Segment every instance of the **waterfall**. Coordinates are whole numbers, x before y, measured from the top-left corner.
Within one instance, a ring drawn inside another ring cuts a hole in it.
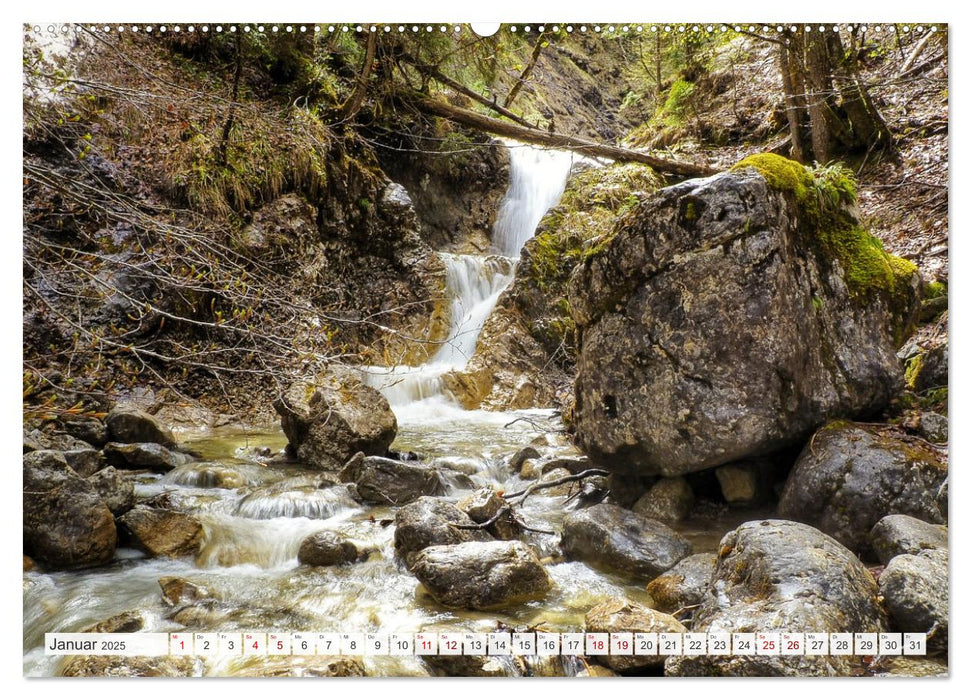
[[[556,205],[562,195],[574,158],[571,153],[542,149],[513,142],[505,142],[510,154],[510,183],[499,209],[493,229],[493,247],[498,254],[488,256],[439,253],[446,270],[446,293],[450,303],[450,326],[447,339],[428,362],[419,366],[378,367],[374,366],[363,368],[365,382],[381,391],[398,414],[400,408],[443,395],[443,376],[449,372],[464,369],[474,353],[481,330],[503,291],[511,284],[522,247],[535,233],[536,227],[549,209]]]

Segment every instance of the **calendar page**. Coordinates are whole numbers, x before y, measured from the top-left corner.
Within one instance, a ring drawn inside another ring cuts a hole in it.
[[[946,23],[648,22],[397,23],[177,21],[40,23],[22,25],[23,676],[28,677],[940,677],[948,674],[949,29]]]

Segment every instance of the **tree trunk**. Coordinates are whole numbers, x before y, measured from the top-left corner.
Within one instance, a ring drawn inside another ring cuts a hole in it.
[[[682,177],[701,177],[715,174],[715,170],[706,165],[680,162],[657,158],[641,152],[610,145],[602,144],[575,137],[518,125],[495,119],[421,95],[408,102],[427,114],[443,118],[471,128],[531,144],[572,151],[586,156],[603,158],[623,162],[636,162],[646,164],[658,171]]]
[[[796,57],[790,55],[792,50],[785,44],[779,44],[779,62],[784,91],[787,119],[789,127],[791,148],[790,153],[792,158],[800,162],[805,162],[807,158],[807,153],[804,141],[804,132],[805,124],[808,119],[801,83],[796,77],[795,67],[791,63]]]
[[[512,88],[502,106],[508,109],[512,104],[522,87],[528,79],[538,60],[547,35],[544,31],[538,38],[532,52],[531,57],[527,65],[521,73],[518,79]]]
[[[362,107],[367,94],[368,82],[376,54],[377,32],[368,32],[364,61],[360,70],[354,91],[340,109],[341,120],[346,122],[352,119]]]

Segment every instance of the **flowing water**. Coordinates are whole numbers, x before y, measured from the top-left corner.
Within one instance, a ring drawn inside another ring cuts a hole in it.
[[[417,581],[394,557],[392,507],[364,507],[353,500],[343,484],[298,466],[268,464],[257,446],[279,451],[287,441],[277,428],[258,433],[224,432],[195,437],[188,444],[205,459],[164,475],[141,476],[135,491],[142,498],[164,494],[174,507],[198,517],[204,528],[202,549],[195,558],[149,559],[135,551],[120,549],[112,565],[86,571],[32,572],[24,575],[24,673],[31,676],[57,675],[62,660],[42,654],[44,632],[75,632],[125,611],[138,611],[145,621],[144,631],[225,631],[414,632],[429,628],[492,631],[498,619],[507,625],[543,625],[554,632],[582,630],[583,615],[598,601],[615,594],[649,603],[643,582],[600,572],[578,562],[552,562],[547,568],[555,586],[545,598],[495,613],[446,610],[420,591]],[[495,239],[501,256],[445,256],[452,307],[451,339],[426,366],[393,370],[369,368],[371,382],[386,393],[400,421],[394,449],[416,452],[431,464],[448,464],[469,474],[473,486],[513,491],[529,484],[504,466],[512,452],[534,441],[547,441],[563,427],[552,410],[505,412],[463,411],[442,395],[440,378],[446,370],[463,367],[474,350],[481,325],[514,275],[516,256],[546,210],[558,200],[571,165],[568,155],[513,147],[510,190],[496,224]],[[372,552],[366,561],[349,566],[303,567],[296,561],[299,544],[311,533],[330,530]],[[213,600],[192,604],[176,612],[161,601],[160,577],[179,576],[208,589]],[[531,527],[557,532],[563,516],[562,497],[531,496],[520,511]],[[365,657],[369,675],[427,674],[419,658]],[[732,527],[734,522],[691,523],[683,529],[698,551],[712,551],[719,535]],[[269,661],[258,656],[209,662],[204,671],[211,675],[242,675]],[[556,554],[557,536],[530,532],[525,539],[544,557]],[[572,674],[578,669],[568,660],[559,660],[561,673]],[[446,498],[456,500],[470,492],[452,488]]]

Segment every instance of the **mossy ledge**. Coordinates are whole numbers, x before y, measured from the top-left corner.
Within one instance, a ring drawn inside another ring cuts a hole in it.
[[[884,298],[893,313],[902,318],[908,316],[907,308],[913,301],[911,287],[917,268],[911,261],[886,253],[880,240],[862,228],[849,209],[856,201],[856,185],[852,172],[840,165],[818,166],[811,169],[797,162],[774,154],[765,153],[748,156],[730,169],[734,172],[750,168],[759,172],[771,188],[791,194],[797,203],[801,229],[819,243],[821,252],[829,259],[839,263],[853,301],[862,305],[872,300],[875,295]]]

